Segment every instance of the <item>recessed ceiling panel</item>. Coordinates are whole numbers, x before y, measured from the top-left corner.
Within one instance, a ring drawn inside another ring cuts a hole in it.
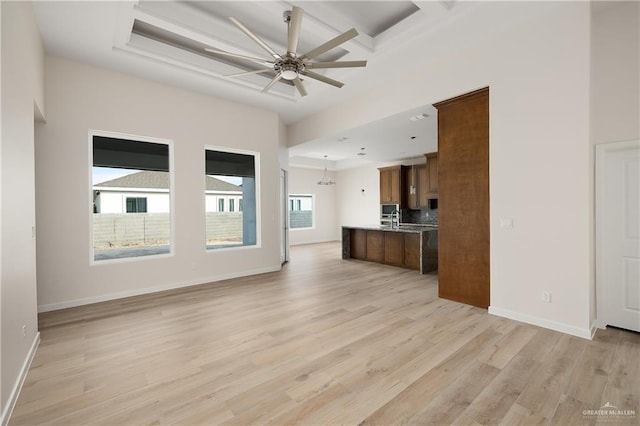
[[[283,13],[291,8],[284,3],[268,2],[209,1],[187,1],[183,3],[210,16],[229,21],[230,16],[238,20],[278,52],[285,52],[287,41],[287,25],[283,17]],[[326,42],[330,38],[322,37],[305,27],[305,21],[312,18],[304,16],[302,22],[302,29],[297,51],[301,55]],[[338,47],[316,58],[320,62],[329,62],[338,60],[349,52],[343,48]],[[245,39],[245,45],[255,50],[255,46],[250,39]],[[208,30],[215,34],[215,29]],[[238,28],[238,34],[242,34]],[[267,53],[266,58],[270,58]]]
[[[373,2],[357,1],[336,1],[329,4],[333,8],[337,14],[352,21],[357,27],[359,31],[372,37],[376,37],[394,26],[407,17],[420,10],[412,1],[377,1]]]

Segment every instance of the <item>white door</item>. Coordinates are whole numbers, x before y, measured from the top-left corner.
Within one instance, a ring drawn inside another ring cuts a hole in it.
[[[640,332],[640,141],[629,141],[596,145],[596,209],[597,307],[598,325],[602,327],[610,325]]]
[[[288,195],[286,171],[281,169],[280,174],[280,195],[281,205],[280,209],[281,237],[280,259],[282,265],[288,261]]]

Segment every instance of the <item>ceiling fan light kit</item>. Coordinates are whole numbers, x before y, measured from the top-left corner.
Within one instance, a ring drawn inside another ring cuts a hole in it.
[[[233,57],[253,62],[266,68],[262,70],[256,70],[227,75],[226,77],[233,78],[253,74],[257,74],[275,71],[275,76],[262,91],[267,92],[281,79],[293,82],[299,94],[304,97],[308,94],[300,77],[303,76],[340,88],[345,84],[312,71],[311,69],[366,67],[367,60],[349,61],[319,62],[312,62],[313,59],[350,40],[358,35],[357,31],[353,28],[328,41],[303,55],[298,55],[297,50],[303,15],[303,9],[293,5],[292,10],[283,12],[283,18],[288,27],[287,52],[283,55],[279,54],[265,42],[234,17],[229,18],[241,31],[269,54],[272,59],[264,59],[233,53],[211,48],[204,49],[210,53]]]

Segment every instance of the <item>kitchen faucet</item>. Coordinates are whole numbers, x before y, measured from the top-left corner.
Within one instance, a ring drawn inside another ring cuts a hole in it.
[[[396,209],[394,209],[391,214],[391,226],[392,228],[396,228],[399,226],[400,222],[400,212]]]

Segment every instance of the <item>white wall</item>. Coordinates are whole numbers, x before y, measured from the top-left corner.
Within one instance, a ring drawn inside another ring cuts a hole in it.
[[[360,225],[371,225],[380,223],[380,219],[379,172],[377,167],[372,165],[368,165],[357,168],[338,171],[336,174],[336,179],[339,183],[336,187],[336,201],[338,226]]]
[[[210,193],[205,194],[205,212],[218,212],[218,199],[224,199],[224,211],[230,211],[230,200],[234,200],[234,212],[239,212],[239,206],[242,199],[241,193],[235,194],[225,194],[225,195]]]
[[[310,194],[314,195],[314,229],[290,229],[289,235],[291,246],[296,245],[330,241],[334,241],[340,239],[339,230],[336,219],[336,189],[341,183],[332,186],[317,185],[317,183],[323,175],[323,170],[289,167],[289,194]],[[328,172],[328,176],[335,181],[337,176],[332,172]]]
[[[147,213],[166,213],[170,212],[170,199],[169,194],[165,193],[128,192],[108,192],[101,189],[100,198],[100,213],[126,213],[126,198],[147,198]]]
[[[279,197],[279,120],[276,113],[237,104],[56,57],[46,57],[46,94],[50,113],[45,124],[36,128],[36,194],[38,205],[48,207],[38,209],[38,302],[40,309],[45,310],[156,290],[279,269],[278,201]],[[173,158],[174,184],[172,209],[174,256],[161,258],[148,257],[116,263],[90,265],[90,179],[88,129],[173,140]],[[260,192],[261,246],[227,250],[205,251],[203,243],[205,237],[204,162],[205,146],[217,146],[254,151],[260,154]],[[64,205],[55,202],[57,188],[66,188],[70,197]]]
[[[473,14],[473,25],[483,28],[509,23],[513,26],[498,36],[477,39],[474,44],[427,63],[355,99],[292,125],[289,133],[291,146],[317,137],[321,134],[332,134],[418,106],[443,100],[486,86],[490,86],[490,164],[491,312],[586,337],[590,335],[590,282],[592,275],[589,244],[594,234],[589,222],[590,200],[589,85],[590,7],[583,3],[545,3],[497,2],[489,5],[483,14]],[[514,229],[499,228],[500,218],[514,218]],[[552,303],[541,303],[541,291],[552,292]],[[421,55],[422,46],[408,44],[401,49],[413,49],[413,55]]]
[[[592,13],[591,42],[591,145],[611,142],[640,139],[640,2],[593,2],[591,9]],[[597,319],[595,278],[591,280],[591,304],[590,317],[592,322]],[[590,182],[590,192],[594,206],[594,193],[595,147],[590,152],[591,175]],[[591,228],[595,227],[594,209],[590,209]],[[595,260],[595,247],[596,241],[592,241],[591,256]],[[594,262],[591,270],[596,270]]]
[[[35,21],[31,4],[22,2],[0,2],[1,14],[1,106],[1,144],[2,156],[0,161],[1,201],[1,277],[0,282],[1,318],[1,370],[0,407],[2,411],[0,423],[4,424],[7,419],[8,412],[15,401],[17,388],[26,373],[25,368],[37,340],[36,279],[36,254],[33,230],[35,222],[34,169],[34,118],[42,119],[45,112],[43,85],[43,48]],[[27,328],[23,337],[23,326]]]

